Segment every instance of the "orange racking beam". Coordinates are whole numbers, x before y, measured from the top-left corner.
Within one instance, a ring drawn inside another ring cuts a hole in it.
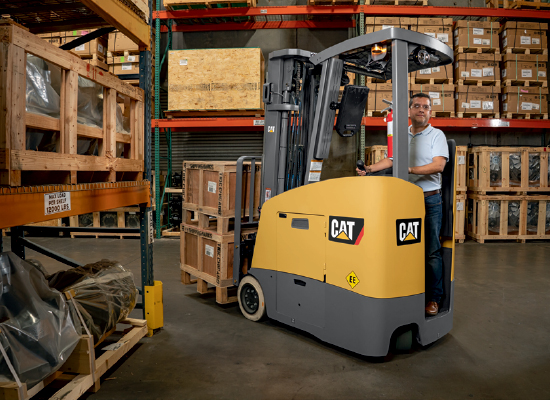
[[[0,229],[59,218],[139,204],[150,206],[150,181],[140,181],[138,182],[100,183],[90,184],[62,185],[39,186],[14,188],[0,188]],[[70,192],[70,210],[45,216],[45,193]]]
[[[355,20],[351,20],[328,21],[317,21],[313,20],[301,21],[270,21],[248,22],[236,23],[232,22],[213,24],[196,24],[192,25],[184,24],[172,26],[172,32],[199,32],[220,31],[243,30],[272,29],[337,29],[354,28],[356,25]],[[161,32],[168,32],[168,26],[161,25]]]

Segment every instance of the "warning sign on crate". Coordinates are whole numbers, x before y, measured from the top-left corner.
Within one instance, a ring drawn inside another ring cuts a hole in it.
[[[70,192],[57,192],[55,193],[48,193],[44,194],[45,215],[49,215],[63,212],[70,211],[71,209]]]

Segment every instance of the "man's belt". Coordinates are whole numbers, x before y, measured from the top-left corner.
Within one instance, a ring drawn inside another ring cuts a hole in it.
[[[424,197],[428,197],[433,195],[441,193],[441,191],[442,190],[438,189],[436,190],[435,190],[424,192]]]

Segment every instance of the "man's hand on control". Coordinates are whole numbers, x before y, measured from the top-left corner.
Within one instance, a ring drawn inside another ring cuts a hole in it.
[[[365,166],[365,170],[362,170],[358,168],[356,168],[356,171],[359,176],[365,176],[369,173],[371,173],[371,169],[370,166]]]

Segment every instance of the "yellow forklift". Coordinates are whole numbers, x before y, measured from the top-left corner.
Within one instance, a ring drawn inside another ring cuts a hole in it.
[[[439,315],[431,317],[425,315],[424,195],[421,188],[408,182],[408,72],[445,65],[453,62],[452,50],[441,42],[424,34],[397,28],[391,28],[350,39],[316,54],[295,49],[277,51],[270,54],[267,78],[263,91],[265,106],[264,150],[262,157],[262,188],[259,224],[251,219],[254,214],[250,209],[248,220],[242,220],[241,208],[253,205],[243,205],[243,162],[260,162],[260,157],[240,157],[237,172],[234,264],[234,283],[238,288],[238,300],[243,316],[256,322],[265,316],[307,332],[326,342],[365,356],[385,356],[393,345],[401,350],[410,349],[413,339],[425,346],[447,334],[452,329],[454,278],[455,143],[448,140],[450,158],[442,175],[443,226],[441,231],[444,289]],[[393,81],[393,170],[390,176],[350,177],[320,181],[322,163],[328,156],[337,109],[336,132],[349,138],[359,131],[369,88],[350,85],[347,72]],[[241,240],[241,229],[258,225],[257,236],[251,240]],[[337,99],[341,85],[345,85],[341,101]]]

